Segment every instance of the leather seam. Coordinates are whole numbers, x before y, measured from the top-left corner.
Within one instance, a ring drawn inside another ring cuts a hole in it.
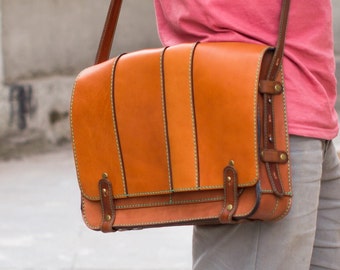
[[[164,66],[164,59],[165,53],[168,47],[164,47],[161,54],[160,55],[160,82],[161,88],[162,108],[163,123],[164,135],[165,144],[166,156],[167,163],[168,177],[169,191],[173,190],[172,171],[169,141],[169,133],[167,121],[166,100],[166,94]]]
[[[189,67],[189,90],[191,110],[192,130],[194,149],[194,159],[195,175],[196,187],[198,188],[200,187],[199,166],[199,156],[198,152],[197,133],[197,127],[195,111],[194,100],[194,92],[193,71],[193,62],[195,50],[199,43],[198,42],[193,44],[190,54]]]
[[[152,222],[139,223],[121,224],[115,224],[114,227],[123,227],[142,226],[146,226],[151,225],[149,226],[160,224],[165,224],[182,223],[196,221],[202,221],[202,222],[214,219],[216,219],[216,224],[217,222],[218,216],[212,216],[208,217],[201,217],[189,219],[185,219],[163,220]]]
[[[157,203],[153,203],[147,204],[149,203],[143,204],[129,204],[121,206],[117,206],[114,208],[118,210],[121,209],[138,208],[151,207],[156,206],[154,207],[161,206],[168,206],[186,204],[191,203],[210,202],[222,201],[224,199],[221,195],[220,197],[215,197],[203,199],[191,200],[181,200],[175,201],[177,200],[173,200],[170,202],[166,202],[160,203],[162,202]]]
[[[280,73],[281,77],[281,81],[283,89],[282,94],[283,101],[283,105],[284,115],[283,113],[284,118],[285,136],[285,142],[286,148],[287,146],[286,152],[289,156],[289,141],[288,124],[287,113],[286,100],[286,96],[285,92],[286,92],[283,68],[282,64],[281,66]],[[292,185],[291,181],[292,181],[291,177],[290,158],[288,158],[287,167],[288,165],[288,178],[289,192],[292,193]]]
[[[223,185],[219,186],[205,186],[197,188],[196,187],[188,188],[183,188],[168,190],[159,191],[151,192],[146,192],[129,194],[128,193],[129,197],[137,197],[143,195],[167,195],[171,193],[177,192],[194,191],[200,191],[218,189],[223,189]],[[115,195],[114,198],[122,198],[126,197],[126,195]]]
[[[116,111],[115,110],[115,103],[114,94],[115,88],[114,86],[115,80],[114,80],[117,67],[119,59],[125,54],[122,54],[116,58],[115,59],[112,67],[111,78],[111,87],[110,91],[111,103],[111,109],[113,126],[115,138],[115,141],[117,149],[119,164],[121,175],[121,179],[123,187],[124,193],[126,195],[128,194],[128,190],[125,172],[123,159],[120,142],[118,127]]]
[[[99,230],[100,228],[100,226],[94,226],[90,224],[86,216],[86,207],[83,205],[85,205],[85,201],[83,197],[82,200],[82,215],[84,222],[88,228],[92,229],[93,230]]]

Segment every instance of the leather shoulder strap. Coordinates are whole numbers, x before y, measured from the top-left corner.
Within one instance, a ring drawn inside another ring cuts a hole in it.
[[[281,65],[284,53],[284,49],[286,34],[290,4],[290,0],[282,0],[282,4],[280,18],[280,22],[278,38],[274,55],[270,68],[268,76],[268,79],[274,81],[276,78]]]
[[[115,33],[120,11],[123,0],[111,0],[105,24],[100,42],[97,53],[95,64],[98,64],[105,61],[109,59],[112,45]],[[285,39],[287,26],[288,17],[290,2],[290,0],[282,0],[282,5],[280,19],[280,25],[278,38],[274,55],[273,60],[270,67],[268,79],[270,80],[274,80],[280,67],[282,60],[283,56]]]
[[[96,57],[95,61],[95,65],[103,62],[109,59],[112,45],[117,25],[121,8],[122,2],[122,0],[111,0],[111,1],[103,30]]]

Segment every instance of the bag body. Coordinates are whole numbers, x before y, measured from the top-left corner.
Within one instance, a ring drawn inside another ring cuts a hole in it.
[[[292,197],[289,158],[289,150],[283,77],[280,71],[273,81],[268,76],[275,50],[265,45],[230,42],[212,42],[208,43],[181,44],[171,47],[143,50],[122,55],[86,69],[79,74],[74,85],[70,113],[74,155],[82,200],[82,212],[84,220],[89,228],[106,232],[119,230],[190,224],[228,224],[254,220],[277,220],[283,218],[290,209]]]

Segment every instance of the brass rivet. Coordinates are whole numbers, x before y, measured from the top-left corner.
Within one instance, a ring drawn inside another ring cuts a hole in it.
[[[105,198],[107,195],[107,189],[104,188],[103,187],[102,192]]]
[[[276,84],[275,87],[275,92],[281,92],[282,90],[282,86],[280,84]]]
[[[232,204],[228,204],[227,206],[227,210],[230,211],[233,209],[233,205]]]
[[[108,178],[108,173],[104,172],[102,175],[103,180],[104,179]]]
[[[283,152],[280,156],[280,158],[282,161],[286,161],[287,159],[287,155],[284,153]]]
[[[234,166],[235,164],[234,160],[230,160],[229,164],[230,166]]]
[[[106,215],[105,218],[106,221],[110,221],[112,219],[111,215]]]
[[[227,178],[228,183],[229,181],[230,183],[232,179],[229,175]]]

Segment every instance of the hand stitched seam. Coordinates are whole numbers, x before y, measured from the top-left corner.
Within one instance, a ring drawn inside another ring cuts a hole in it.
[[[181,219],[167,220],[163,220],[152,222],[137,223],[125,224],[115,224],[115,227],[125,227],[144,226],[148,226],[162,224],[182,223],[189,223],[193,221],[202,221],[202,222],[218,218],[218,216],[212,216],[208,217],[201,217],[189,219]]]
[[[166,50],[169,47],[164,47],[161,54],[160,55],[160,77],[162,105],[162,109],[163,123],[164,133],[166,156],[167,163],[168,173],[169,191],[173,189],[172,172],[171,161],[170,154],[168,125],[167,126],[167,121],[166,102],[165,91],[164,64],[164,57]]]
[[[130,204],[119,206],[116,205],[115,209],[121,209],[138,208],[151,207],[156,206],[154,207],[163,206],[179,205],[184,204],[191,204],[205,202],[224,201],[224,197],[222,196],[219,197],[215,197],[202,199],[192,200],[177,200],[179,201],[174,200],[170,202],[160,202],[156,203],[136,204]]]
[[[117,66],[119,59],[125,54],[122,54],[116,58],[114,62],[112,67],[111,78],[111,90],[110,88],[111,94],[111,105],[113,124],[114,132],[115,136],[115,140],[118,154],[119,165],[121,173],[121,179],[124,192],[125,196],[126,194],[127,196],[128,192],[126,177],[125,173],[124,164],[121,148],[119,134],[117,123],[117,119],[115,109],[114,91],[114,87],[115,79],[114,81]]]
[[[192,47],[190,54],[189,67],[189,91],[190,99],[191,111],[192,117],[191,115],[192,125],[192,130],[194,149],[194,155],[195,179],[197,189],[200,185],[199,172],[199,167],[198,162],[199,162],[197,138],[197,128],[195,111],[194,100],[194,95],[193,74],[193,61],[195,50],[199,43],[195,43]]]

